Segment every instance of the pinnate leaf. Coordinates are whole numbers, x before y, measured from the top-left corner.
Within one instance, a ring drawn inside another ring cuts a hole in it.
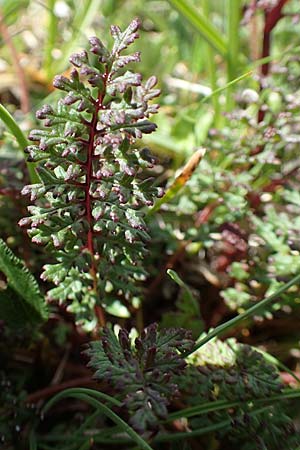
[[[20,259],[15,256],[2,239],[0,239],[0,271],[6,276],[7,288],[0,291],[0,318],[5,320],[9,326],[15,326],[22,323],[20,316],[23,318],[23,326],[27,323],[31,325],[35,325],[47,319],[48,313],[46,304],[35,279]]]
[[[124,405],[130,414],[130,422],[137,431],[143,433],[149,430],[157,430],[159,419],[167,417],[167,406],[171,398],[178,394],[177,386],[173,381],[173,376],[181,374],[186,365],[182,353],[190,350],[194,343],[188,330],[171,328],[158,331],[157,324],[153,324],[144,330],[141,336],[132,342],[126,330],[121,329],[117,337],[111,329],[105,328],[102,333],[101,340],[92,342],[87,353],[90,358],[89,366],[95,370],[95,379],[108,382],[116,391],[121,392],[123,399]]]

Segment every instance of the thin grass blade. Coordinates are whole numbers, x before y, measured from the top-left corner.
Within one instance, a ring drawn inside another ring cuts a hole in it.
[[[24,150],[28,144],[27,140],[19,126],[11,115],[5,107],[0,103],[0,118],[15,138],[19,145],[21,150],[24,152]],[[41,182],[35,170],[36,165],[33,163],[26,162],[27,167],[30,178],[32,184]]]
[[[187,1],[183,0],[169,0],[172,6],[176,8],[179,12],[201,35],[216,51],[226,58],[227,56],[227,43],[222,35],[212,24],[205,16],[201,14],[191,5]]]

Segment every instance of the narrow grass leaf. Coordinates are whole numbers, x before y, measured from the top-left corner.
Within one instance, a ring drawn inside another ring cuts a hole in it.
[[[86,394],[80,392],[80,390],[72,389],[67,389],[53,397],[45,406],[43,410],[42,414],[45,414],[53,404],[65,397],[72,397],[77,398],[90,404],[99,410],[103,414],[109,418],[117,425],[119,425],[122,430],[132,438],[132,440],[138,444],[141,450],[153,450],[142,437],[137,434],[132,428],[108,407],[104,404],[98,400]]]
[[[221,335],[228,330],[234,327],[241,322],[246,319],[250,317],[264,307],[272,302],[294,285],[300,282],[300,273],[287,283],[281,287],[275,292],[251,307],[247,310],[223,324],[220,325],[211,331],[203,338],[198,341],[193,349],[189,352],[184,355],[184,357],[188,356],[211,340],[215,337]]]
[[[244,407],[250,404],[255,406],[264,405],[264,407],[269,406],[276,402],[285,400],[289,399],[290,400],[295,399],[300,397],[300,389],[286,389],[280,394],[264,398],[246,401],[234,401],[220,400],[212,402],[208,402],[178,411],[170,414],[167,419],[166,422],[172,421],[181,418],[188,418],[200,415],[207,414],[211,412],[215,412],[220,410],[239,407]]]
[[[207,100],[208,100],[223,91],[224,91],[233,86],[237,83],[250,76],[254,73],[253,72],[252,70],[245,73],[233,80],[229,82],[225,85],[215,90],[209,95],[203,98],[199,103],[201,104],[207,102]]]
[[[24,151],[24,150],[28,144],[28,142],[22,131],[19,126],[11,115],[4,106],[0,103],[0,118],[9,130],[13,135],[17,141],[19,145],[21,150]],[[34,163],[30,163],[26,162],[26,163],[30,178],[31,184],[37,183],[40,181],[38,176],[35,170],[36,165]]]
[[[226,57],[227,55],[227,42],[221,34],[204,15],[200,14],[196,9],[185,0],[169,0],[172,6],[176,8],[185,19],[187,19],[189,22],[213,48],[223,56]]]

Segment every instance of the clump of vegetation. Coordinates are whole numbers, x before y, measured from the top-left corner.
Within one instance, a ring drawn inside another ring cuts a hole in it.
[[[126,69],[127,64],[140,61],[139,52],[123,56],[122,52],[137,38],[138,20],[134,20],[123,33],[116,25],[110,29],[115,42],[110,53],[97,37],[90,38],[90,50],[74,54],[69,58],[73,66],[69,79],[64,76],[55,76],[54,87],[68,93],[59,102],[56,110],[47,104],[37,111],[37,118],[44,120],[45,130],[32,130],[28,138],[40,144],[27,147],[30,162],[41,162],[38,171],[42,183],[23,187],[22,194],[30,194],[31,202],[43,198],[42,205],[28,207],[32,217],[22,219],[20,225],[31,225],[29,234],[33,242],[46,245],[55,255],[58,263],[44,266],[42,279],[54,282],[58,286],[48,292],[49,297],[63,302],[70,301],[67,309],[76,315],[77,319],[91,330],[96,326],[97,316],[101,326],[105,324],[104,310],[114,311],[122,298],[125,304],[131,305],[134,299],[139,303],[138,280],[145,278],[145,272],[139,261],[145,251],[145,243],[149,238],[143,218],[142,208],[153,204],[153,198],[160,193],[154,186],[151,178],[142,178],[144,169],[153,167],[154,158],[144,149],[132,149],[135,139],[154,131],[156,127],[147,117],[157,112],[158,105],[148,102],[159,95],[159,90],[154,88],[157,79],[153,76],[142,85],[141,75]]]
[[[38,101],[32,93],[38,124],[30,126],[29,143],[18,125],[29,114],[27,83],[5,20],[0,11],[2,32],[15,55],[14,64],[25,78],[21,98],[22,119],[14,110],[12,100],[7,101],[8,109],[0,104],[0,116],[3,122],[0,179],[1,238],[0,243],[0,326],[1,342],[0,441],[5,449],[51,449],[74,450],[111,448],[157,450],[227,449],[260,450],[299,449],[299,378],[297,373],[298,331],[291,335],[299,316],[299,250],[298,246],[299,178],[298,162],[299,106],[296,80],[300,70],[298,58],[292,49],[272,68],[270,37],[285,14],[297,21],[292,2],[260,2],[243,7],[239,1],[230,3],[227,14],[228,35],[225,41],[210,20],[211,3],[204,1],[199,14],[189,2],[170,1],[157,4],[151,0],[147,8],[154,7],[153,21],[134,19],[125,29],[111,25],[111,47],[94,36],[68,59],[73,67],[54,77],[54,91],[48,86],[57,31],[71,28],[71,22],[61,23],[59,14],[71,15],[71,1],[58,10],[58,2],[51,2],[44,72],[37,77],[45,94]],[[163,88],[160,104],[153,103],[160,93],[156,76],[135,72],[137,62],[143,73],[140,52],[134,48],[140,31],[155,33],[154,20],[164,14],[181,27],[171,34],[180,48],[187,30],[180,16],[196,27],[207,58],[210,92],[191,79],[180,81],[176,69]],[[241,19],[251,30],[261,19],[263,47],[256,80],[246,65],[237,32]],[[217,84],[215,52],[223,56],[228,81],[221,89]],[[75,13],[76,24],[93,23],[92,12],[97,2],[87,2],[86,9]],[[107,20],[111,16],[118,3],[107,1],[102,7]],[[191,99],[181,98],[171,88],[187,89],[193,92]],[[151,118],[162,106],[158,128]],[[12,153],[15,137],[23,153]],[[17,19],[7,5],[5,12],[15,24]],[[184,154],[181,149],[188,143],[193,150]],[[245,71],[238,74],[233,57]],[[63,72],[63,59],[56,62]],[[204,103],[211,99],[211,109]],[[286,12],[285,3],[293,6]]]

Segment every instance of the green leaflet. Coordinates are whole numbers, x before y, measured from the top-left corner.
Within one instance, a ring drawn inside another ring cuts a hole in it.
[[[15,256],[2,239],[0,239],[0,271],[4,274],[7,279],[7,288],[0,291],[0,318],[4,320],[8,325],[13,327],[20,326],[25,322],[31,325],[35,325],[48,318],[48,313],[46,304],[35,279],[20,259]]]

